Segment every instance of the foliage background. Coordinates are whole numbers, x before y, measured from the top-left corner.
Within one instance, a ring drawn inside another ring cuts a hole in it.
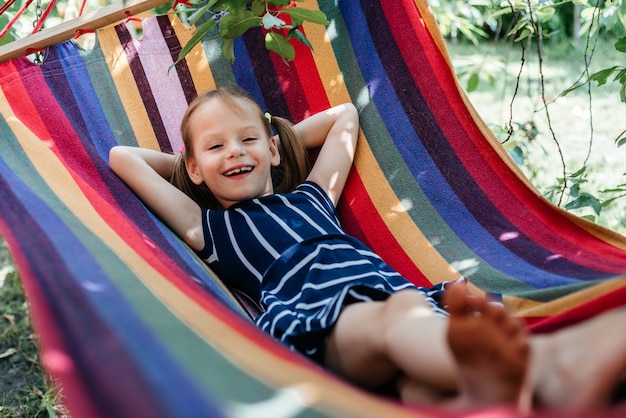
[[[626,69],[621,65],[626,57],[626,0],[603,1],[489,0],[429,0],[448,43],[456,72],[477,109],[520,167],[547,199],[579,215],[622,233],[626,232],[626,177],[624,137],[626,124],[620,116],[626,105]]]

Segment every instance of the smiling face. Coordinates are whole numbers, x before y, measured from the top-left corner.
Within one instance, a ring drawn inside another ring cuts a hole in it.
[[[192,181],[196,184],[205,183],[214,195],[223,208],[227,208],[236,203],[273,193],[271,174],[271,166],[279,166],[280,160],[275,139],[269,137],[257,106],[246,99],[235,97],[226,100],[216,97],[200,104],[189,118],[187,131],[192,145],[190,154],[186,161],[187,170]]]

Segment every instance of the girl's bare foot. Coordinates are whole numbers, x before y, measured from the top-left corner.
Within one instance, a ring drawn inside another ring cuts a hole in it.
[[[623,379],[626,368],[626,334],[622,328],[626,322],[626,310],[619,309],[598,316],[579,324],[551,334],[534,336],[531,340],[533,363],[531,378],[535,383],[538,406],[542,408],[581,413],[606,410],[610,406],[613,393],[619,382]]]
[[[447,305],[450,316],[448,335],[448,343],[458,365],[459,373],[459,393],[457,406],[462,409],[508,405],[521,409],[527,413],[530,406],[529,394],[524,385],[529,353],[528,335],[519,321],[507,314],[501,305],[487,302],[484,298],[468,295],[463,285],[453,285],[447,292],[444,300]]]

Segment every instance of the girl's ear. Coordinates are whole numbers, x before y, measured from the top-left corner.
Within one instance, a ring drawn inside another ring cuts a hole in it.
[[[278,149],[276,137],[274,136],[273,135],[270,139],[270,145],[271,161],[271,165],[276,167],[280,165],[280,154]]]
[[[189,157],[185,159],[185,164],[187,172],[190,178],[194,184],[199,185],[203,183],[203,180],[198,170],[198,167],[194,158],[193,157]]]

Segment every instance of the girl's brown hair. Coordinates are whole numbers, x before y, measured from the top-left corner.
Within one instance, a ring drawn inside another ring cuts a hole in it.
[[[185,163],[186,159],[193,156],[193,150],[190,136],[188,131],[189,119],[200,105],[212,99],[219,99],[233,106],[237,106],[234,99],[241,99],[246,100],[254,104],[258,112],[250,117],[258,117],[265,128],[268,138],[272,136],[272,125],[278,136],[278,148],[281,159],[280,167],[272,167],[272,177],[275,193],[291,192],[305,179],[311,169],[307,151],[299,135],[294,129],[292,123],[286,119],[274,116],[266,118],[261,108],[251,97],[241,90],[233,87],[218,87],[217,89],[204,92],[191,102],[181,122],[181,133],[184,146],[184,150],[177,155],[175,166],[170,179],[171,183],[189,196],[202,207],[212,209],[219,209],[220,205],[205,183],[198,185],[192,182],[188,174]]]

